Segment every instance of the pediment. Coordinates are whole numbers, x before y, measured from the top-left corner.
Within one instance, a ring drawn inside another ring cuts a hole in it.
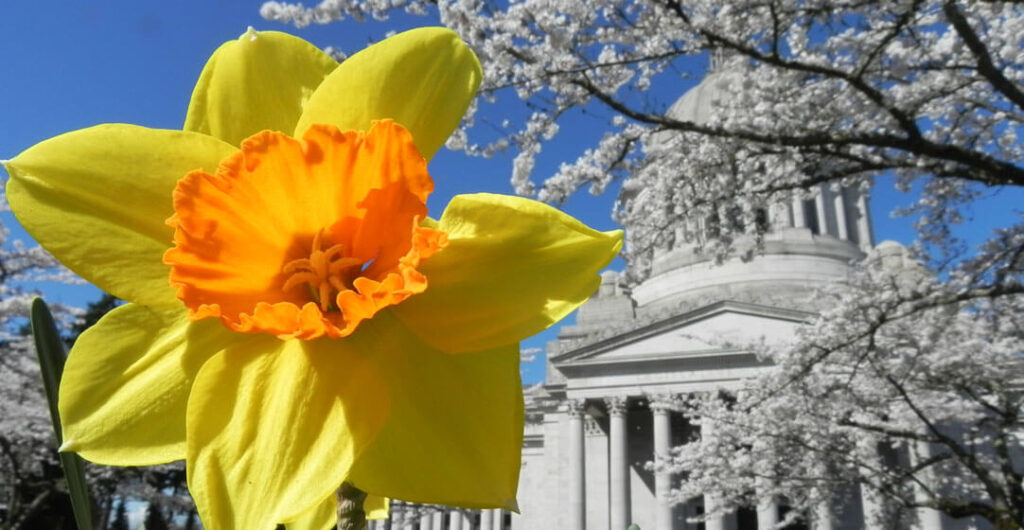
[[[811,317],[812,313],[739,302],[723,301],[646,325],[594,343],[586,344],[552,357],[551,362],[559,366],[568,365],[694,357],[727,354],[745,350],[743,346],[754,342],[783,343],[792,339],[797,327]]]

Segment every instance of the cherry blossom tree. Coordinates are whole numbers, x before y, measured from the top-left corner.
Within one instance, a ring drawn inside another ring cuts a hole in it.
[[[672,460],[661,465],[690,473],[675,494],[680,501],[712,491],[721,500],[713,514],[771,502],[789,504],[791,518],[855,517],[856,507],[878,528],[935,528],[938,512],[950,517],[984,519],[1001,529],[1020,528],[1024,517],[1024,423],[1021,416],[1024,351],[1021,286],[1015,282],[999,284],[968,275],[991,275],[1009,265],[1004,261],[973,262],[952,272],[950,279],[942,281],[901,247],[889,242],[872,252],[848,283],[831,286],[819,300],[829,309],[799,331],[793,343],[766,345],[758,350],[774,366],[737,393],[700,396],[685,405],[702,425],[702,439],[675,448]],[[985,256],[1016,260],[1024,240],[1019,233],[1005,233],[1004,247],[992,243]]]
[[[755,220],[756,208],[807,196],[820,186],[870,188],[884,182],[905,193],[909,206],[897,212],[914,219],[919,239],[910,252],[883,247],[870,254],[850,281],[823,293],[825,310],[789,344],[753,346],[775,365],[736,394],[706,396],[687,404],[711,426],[701,439],[679,447],[669,468],[687,471],[677,498],[716,491],[717,513],[770,500],[788,503],[792,517],[823,517],[821,507],[859,493],[877,521],[907,521],[937,511],[952,517],[981,517],[998,528],[1020,528],[1024,517],[1021,393],[1024,226],[1017,217],[973,250],[957,235],[957,225],[970,221],[965,209],[992,193],[1020,193],[1024,178],[1024,4],[1018,1],[688,0],[325,0],[314,6],[266,1],[263,17],[300,26],[346,19],[385,19],[397,11],[433,17],[457,31],[480,56],[486,74],[479,101],[447,146],[480,157],[513,148],[511,182],[518,192],[558,203],[584,187],[600,194],[617,181],[622,184],[613,216],[626,227],[630,280],[642,280],[658,247],[670,246],[680,225],[742,204],[746,222],[722,224],[718,233],[702,242],[702,250],[719,257],[754,255],[768,226]],[[542,148],[556,144],[561,126],[581,113],[603,116],[605,135],[541,180],[532,174]],[[699,121],[674,117],[662,95],[679,95],[691,82],[684,73],[711,56],[725,92]]]
[[[57,524],[62,520],[71,521],[70,504],[61,514],[66,496],[57,485],[63,478],[56,451],[53,429],[43,392],[38,362],[27,324],[32,299],[39,295],[35,288],[44,283],[77,283],[75,277],[38,246],[29,246],[18,240],[11,240],[9,230],[0,222],[0,525],[4,528],[27,528],[32,525]],[[61,324],[66,327],[74,321],[78,313],[75,309],[58,305],[52,308]],[[6,204],[0,192],[0,212],[6,211]]]

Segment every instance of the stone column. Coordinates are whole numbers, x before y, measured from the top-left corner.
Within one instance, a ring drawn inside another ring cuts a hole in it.
[[[449,511],[450,517],[449,522],[449,526],[448,530],[462,530],[463,522],[463,514],[458,510],[454,509]]]
[[[674,228],[674,239],[673,248],[677,249],[682,247],[688,242],[686,229],[684,224],[681,223]]]
[[[493,523],[493,514],[492,510],[486,509],[480,511],[480,518],[481,522],[480,527],[481,530],[488,530],[492,527]]]
[[[875,440],[868,438],[860,438],[857,444],[864,462],[861,474],[865,476],[865,480],[859,485],[864,526],[864,530],[881,530],[884,526],[884,498],[870,484],[872,476],[880,472],[883,463]]]
[[[790,206],[783,203],[775,203],[769,206],[769,219],[770,231],[777,231],[781,229],[788,228],[792,225],[790,210]]]
[[[871,250],[873,237],[870,223],[868,201],[864,192],[859,191],[857,197],[857,220],[856,224],[858,245],[863,251],[867,252]]]
[[[569,481],[569,495],[568,510],[569,530],[585,530],[585,515],[586,511],[585,500],[584,424],[583,419],[585,405],[583,400],[569,400],[566,402],[568,417],[568,437],[569,459],[568,465]]]
[[[848,225],[847,227],[846,197],[845,188],[840,188],[834,198],[834,206],[837,228],[837,236],[843,240],[849,240]]]
[[[921,530],[943,530],[943,515],[937,510],[930,508],[919,508],[917,511],[918,525]],[[916,442],[910,453],[910,466],[916,466],[920,461],[929,459],[934,456],[932,444],[922,441]],[[930,487],[934,487],[935,481],[930,469],[925,469],[920,472],[920,480]],[[925,502],[928,498],[928,493],[919,485],[915,485],[914,492],[916,502]]]
[[[420,515],[419,522],[419,530],[435,530],[432,523],[433,521],[431,513],[425,512]],[[439,530],[444,530],[442,529],[436,529]]]
[[[609,509],[611,530],[625,530],[630,523],[630,480],[627,444],[627,397],[611,397],[605,399],[609,416],[609,496],[610,504]]]
[[[819,186],[818,188],[818,192],[814,199],[815,207],[815,213],[818,225],[818,233],[821,235],[825,235],[829,234],[828,219],[827,210],[825,202],[825,198],[826,190]]]
[[[467,512],[463,512],[462,523],[462,530],[474,530],[474,520],[473,513],[469,511],[465,511]]]
[[[755,488],[758,492],[759,501],[757,507],[757,529],[764,529],[770,528],[779,521],[777,504],[773,498],[769,497],[761,497],[761,493],[769,487],[770,481],[766,478],[758,477],[755,481]]]
[[[673,407],[672,400],[667,396],[658,396],[651,399],[650,406],[653,416],[653,448],[655,461],[669,457],[671,444],[671,430],[670,413]],[[672,506],[669,499],[671,484],[671,475],[666,472],[656,472],[655,479],[656,512],[655,517],[655,530],[672,530],[673,526]]]
[[[706,516],[705,525],[706,530],[727,530],[726,519],[726,515],[722,514],[711,516]],[[704,513],[706,514],[717,508],[717,505],[721,503],[720,495],[716,493],[707,493],[703,496],[704,506]]]
[[[391,503],[389,508],[390,512],[390,519],[392,530],[404,530],[404,523],[405,517],[404,508],[393,503]]]
[[[504,514],[502,509],[496,509],[492,510],[493,514],[492,519],[492,526],[489,528],[482,528],[481,530],[504,530]]]
[[[431,526],[432,530],[446,530],[444,527],[444,513],[440,510],[435,510],[432,514],[431,518],[432,522]]]
[[[793,197],[791,206],[793,217],[793,226],[797,228],[806,228],[807,226],[804,207],[803,206],[803,199],[798,196],[794,198]]]
[[[813,530],[833,530],[834,526],[833,521],[833,514],[830,500],[825,500],[818,504],[815,510]]]
[[[719,514],[721,515],[708,516],[705,522],[705,526],[706,530],[726,530],[727,526],[726,518],[727,514]],[[708,514],[717,508],[721,501],[719,492],[711,492],[706,492],[704,496],[704,513]],[[714,432],[715,428],[714,420],[710,418],[703,418],[701,421],[701,432],[702,436],[709,436]]]

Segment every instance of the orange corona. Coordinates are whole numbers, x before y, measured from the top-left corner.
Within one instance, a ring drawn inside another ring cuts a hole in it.
[[[345,337],[353,332],[361,321],[428,288],[426,278],[416,270],[420,262],[447,244],[444,232],[420,226],[427,214],[425,200],[434,187],[423,159],[405,128],[388,120],[375,122],[367,132],[341,131],[332,126],[313,125],[300,141],[278,132],[264,131],[243,140],[240,151],[223,160],[214,174],[194,170],[179,181],[173,195],[175,213],[167,221],[175,229],[174,246],[164,254],[164,262],[171,266],[170,280],[193,320],[215,316],[234,331],[271,333],[281,338]]]

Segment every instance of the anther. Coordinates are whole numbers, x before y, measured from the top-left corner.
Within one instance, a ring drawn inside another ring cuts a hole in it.
[[[321,228],[314,236],[309,257],[293,260],[284,265],[281,271],[289,276],[282,287],[285,291],[304,284],[308,286],[311,296],[319,305],[322,311],[326,312],[334,307],[333,298],[339,292],[350,289],[352,281],[361,270],[362,262],[355,258],[345,256],[345,246],[338,243],[323,250],[323,232]]]

